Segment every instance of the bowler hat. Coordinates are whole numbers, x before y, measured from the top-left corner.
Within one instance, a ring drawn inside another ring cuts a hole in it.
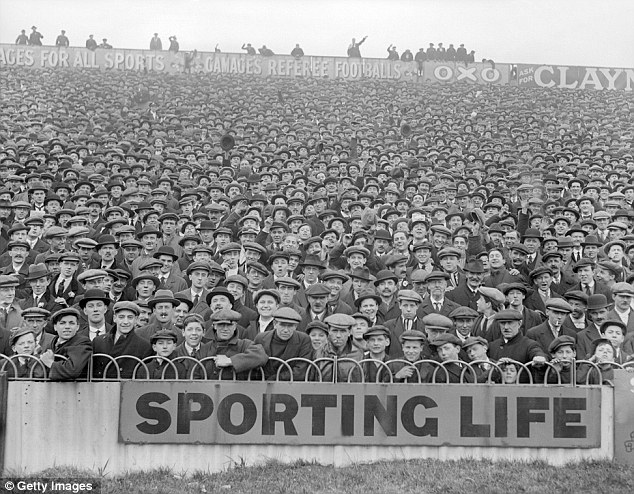
[[[153,258],[158,259],[162,256],[167,256],[172,257],[172,258],[174,262],[178,260],[179,256],[175,254],[174,248],[170,246],[162,246],[157,249],[157,251],[153,254]]]
[[[595,310],[603,309],[608,307],[611,305],[608,301],[606,296],[602,294],[594,294],[588,296],[587,301],[587,307],[586,307],[588,311]]]
[[[102,301],[106,305],[110,304],[111,300],[107,294],[103,290],[97,289],[89,289],[84,293],[82,298],[79,302],[80,309],[81,307],[83,310],[89,301]]]
[[[235,300],[234,296],[224,287],[216,286],[208,293],[206,298],[206,302],[210,305],[212,298],[217,295],[221,295],[227,297],[232,305],[234,304]]]

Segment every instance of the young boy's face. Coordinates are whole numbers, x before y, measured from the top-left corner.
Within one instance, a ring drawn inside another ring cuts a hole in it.
[[[620,347],[624,340],[624,336],[622,331],[620,327],[616,326],[607,326],[603,334],[603,337],[611,341],[613,346],[615,349]]]
[[[158,339],[152,346],[153,350],[157,356],[164,357],[169,357],[173,352],[176,346],[176,342],[171,339]]]
[[[368,340],[368,349],[372,355],[380,355],[385,352],[386,347],[389,345],[389,338],[383,335],[379,335],[377,336],[371,336]]]
[[[441,361],[458,360],[459,356],[460,347],[452,343],[447,343],[437,348],[438,355]]]
[[[406,340],[402,346],[404,356],[407,361],[411,362],[415,362],[419,360],[421,355],[422,349],[422,341],[412,341]]]

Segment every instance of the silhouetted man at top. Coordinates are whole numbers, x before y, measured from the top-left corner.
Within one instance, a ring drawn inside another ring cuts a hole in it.
[[[361,58],[360,50],[359,48],[362,43],[368,38],[365,35],[361,41],[357,43],[355,38],[352,38],[351,44],[349,46],[347,51],[348,57],[355,58]]]

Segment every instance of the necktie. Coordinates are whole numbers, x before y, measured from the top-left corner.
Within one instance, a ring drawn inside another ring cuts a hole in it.
[[[164,287],[166,284],[167,277],[166,276],[162,276],[161,279],[161,283]]]
[[[8,314],[8,310],[4,308],[0,308],[0,326],[4,328],[5,327],[6,327],[7,318]]]
[[[586,283],[584,290],[587,295],[592,295],[590,288],[591,287],[587,284]]]
[[[198,361],[199,357],[199,353],[197,349],[195,350],[193,350],[191,354],[191,357],[197,359]]]
[[[411,331],[412,330],[412,326],[413,320],[409,319],[408,319],[406,320],[405,321],[405,328],[407,331]]]
[[[193,307],[196,307],[199,302],[199,296],[200,295],[196,294],[193,300]]]
[[[63,279],[60,279],[60,280],[57,285],[57,289],[56,293],[57,297],[61,297],[62,296],[64,291],[65,291],[65,284]]]
[[[442,305],[439,303],[434,303],[435,310],[439,313],[441,310]]]

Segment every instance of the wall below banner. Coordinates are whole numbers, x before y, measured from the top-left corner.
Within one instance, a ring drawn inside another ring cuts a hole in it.
[[[121,474],[125,472],[168,467],[178,472],[202,470],[216,472],[243,460],[250,466],[270,459],[289,462],[300,459],[338,466],[384,459],[405,459],[428,458],[451,460],[462,458],[474,458],[496,460],[541,460],[558,465],[590,459],[612,459],[614,450],[613,391],[609,386],[601,388],[601,447],[583,449],[562,448],[416,446],[309,445],[301,446],[274,445],[224,444],[205,445],[197,444],[127,444],[120,442],[118,436],[121,393],[121,384],[117,382],[91,383],[62,383],[15,381],[8,385],[6,440],[5,445],[5,472],[32,474],[57,465],[70,465],[83,469],[105,469],[106,474]]]

